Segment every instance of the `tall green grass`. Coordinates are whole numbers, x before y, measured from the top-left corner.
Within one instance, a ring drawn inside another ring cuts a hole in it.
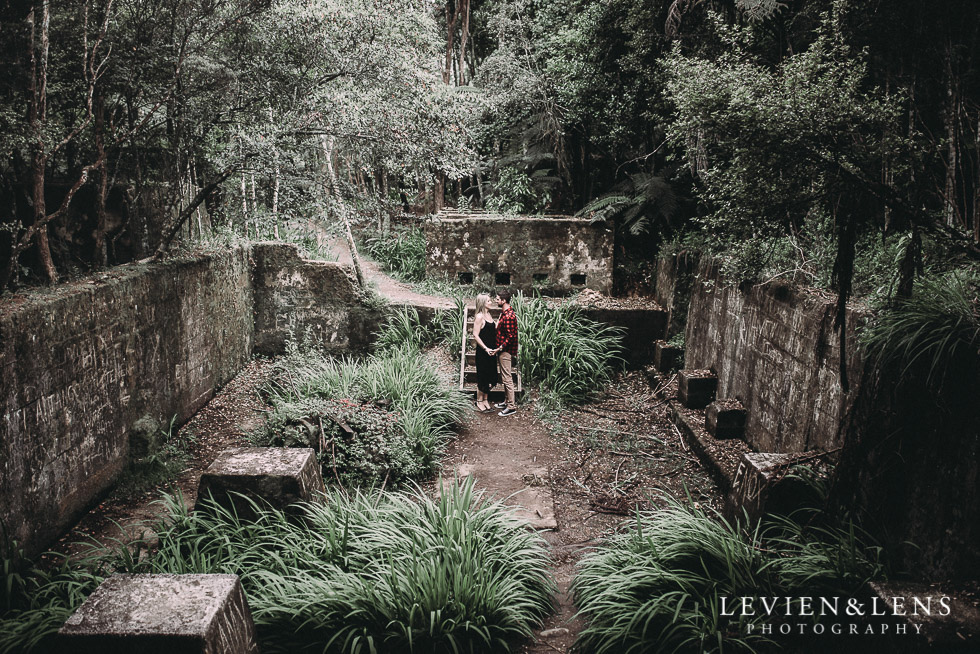
[[[829,518],[816,510],[806,510],[787,516],[775,516],[753,529],[728,522],[712,512],[670,501],[665,510],[639,514],[632,526],[581,561],[572,587],[580,612],[590,622],[577,639],[577,648],[588,653],[689,652],[713,652],[752,651],[770,641],[758,629],[748,630],[749,620],[766,621],[768,616],[722,615],[721,598],[755,597],[854,596],[867,581],[887,575],[880,548],[846,517]]]
[[[465,299],[456,296],[454,309],[437,311],[429,324],[423,325],[417,309],[410,306],[398,307],[389,312],[376,338],[376,346],[380,351],[404,348],[408,346],[420,351],[434,345],[441,345],[452,354],[458,356],[462,337],[462,316],[465,312]]]
[[[264,652],[332,652],[341,654],[463,652],[510,652],[550,610],[554,587],[547,574],[548,555],[543,541],[514,519],[502,505],[485,500],[469,484],[447,486],[435,500],[420,491],[397,494],[329,493],[324,504],[306,505],[300,518],[256,505],[256,520],[245,521],[213,504],[208,511],[188,513],[178,497],[165,498],[170,519],[160,530],[159,548],[150,556],[139,558],[110,551],[49,573],[31,572],[28,597],[20,596],[21,607],[0,616],[0,652],[49,652],[50,637],[111,569],[139,573],[223,573],[240,575]]]
[[[924,371],[926,385],[935,388],[943,386],[956,372],[974,375],[980,351],[980,272],[959,270],[941,275],[923,277],[911,298],[898,301],[894,306],[882,312],[862,333],[861,339],[865,349],[872,359],[885,366],[895,366],[903,376],[914,369]]]
[[[370,237],[366,242],[367,249],[372,258],[388,271],[405,281],[418,282],[425,279],[426,239],[422,228],[412,228],[405,231],[395,231]]]
[[[569,302],[550,307],[541,297],[530,298],[519,295],[511,300],[518,319],[519,363],[524,383],[537,385],[543,392],[562,402],[580,402],[605,385],[622,362],[621,356],[623,329],[596,322],[585,317],[580,308]]]
[[[252,440],[261,445],[312,447],[316,449],[327,479],[360,484],[393,484],[427,475],[435,469],[445,444],[465,415],[468,404],[463,396],[449,388],[410,344],[397,349],[389,349],[362,360],[328,357],[314,350],[294,349],[277,365],[272,381],[263,389],[274,409],[267,423]],[[353,436],[338,427],[342,423],[354,430]]]

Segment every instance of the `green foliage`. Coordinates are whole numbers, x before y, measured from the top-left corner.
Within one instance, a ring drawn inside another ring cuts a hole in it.
[[[196,441],[194,434],[188,429],[181,430],[177,424],[176,414],[166,427],[160,426],[154,422],[150,428],[157,433],[149,435],[154,437],[152,444],[139,458],[134,458],[115,486],[118,492],[125,495],[134,495],[165,483],[173,479],[184,470],[190,455],[190,449]]]
[[[371,257],[399,279],[411,282],[416,282],[424,280],[426,275],[425,259],[426,255],[426,242],[424,231],[420,228],[412,228],[406,231],[394,232],[372,236],[366,240],[367,249]]]
[[[467,405],[465,398],[450,389],[412,346],[389,349],[361,361],[329,358],[314,350],[296,348],[277,364],[273,379],[264,389],[274,410],[264,428],[252,439],[266,445],[312,447],[316,450],[327,480],[335,480],[343,484],[395,484],[424,476],[434,470],[445,443],[464,416]]]
[[[240,576],[264,652],[331,652],[350,654],[393,652],[510,652],[550,610],[553,585],[547,574],[548,556],[543,541],[510,516],[502,505],[486,500],[467,484],[448,484],[435,500],[420,490],[407,494],[329,493],[323,504],[305,506],[300,520],[268,508],[256,507],[257,519],[246,522],[217,507],[189,514],[178,497],[164,498],[171,518],[159,530],[159,549],[149,557],[121,559],[117,551],[65,565],[50,573],[30,571],[29,596],[21,596],[24,606],[0,617],[0,652],[41,652],[66,618],[100,582],[110,567],[136,573],[228,573]]]
[[[417,309],[413,307],[398,307],[387,316],[376,339],[376,344],[379,350],[395,350],[408,347],[419,351],[440,343],[452,356],[458,356],[462,338],[462,316],[465,312],[465,299],[456,296],[454,309],[436,311],[432,320],[426,325],[422,325]]]
[[[980,354],[980,274],[975,270],[959,270],[939,275],[927,276],[920,280],[912,297],[899,300],[891,307],[881,312],[861,333],[862,343],[869,356],[881,366],[894,366],[902,377],[914,370],[916,374],[925,373],[924,383],[938,391],[950,380],[956,380],[961,375],[975,376]]]
[[[585,318],[580,308],[569,301],[552,307],[543,298],[529,298],[519,295],[511,300],[517,315],[520,350],[518,357],[524,384],[538,384],[541,390],[560,402],[582,402],[606,383],[621,361],[620,355],[623,332],[621,328],[605,325]]]
[[[886,573],[879,548],[845,516],[832,523],[820,522],[820,511],[805,511],[786,517],[777,516],[753,531],[739,524],[730,524],[716,514],[669,499],[667,509],[639,514],[629,530],[608,540],[599,550],[583,558],[572,586],[576,602],[590,623],[580,634],[577,646],[589,653],[666,651],[699,652],[751,651],[769,641],[758,630],[748,631],[750,620],[765,620],[765,616],[722,615],[720,597],[759,596],[849,596],[858,591],[868,580],[882,577]]]

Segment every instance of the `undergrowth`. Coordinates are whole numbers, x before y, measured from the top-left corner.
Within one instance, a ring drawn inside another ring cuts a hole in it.
[[[846,516],[829,517],[818,509],[801,510],[789,516],[773,516],[755,527],[729,522],[713,512],[668,498],[668,508],[639,514],[628,530],[612,538],[581,561],[572,586],[577,605],[590,624],[578,635],[577,648],[588,653],[689,652],[729,652],[754,651],[772,641],[748,624],[772,619],[768,615],[746,616],[735,610],[726,615],[721,609],[721,598],[855,596],[867,581],[887,575],[881,549]]]
[[[385,350],[362,360],[329,357],[314,349],[292,344],[286,356],[276,366],[271,381],[262,389],[274,409],[265,425],[252,439],[257,445],[311,447],[316,451],[326,480],[347,484],[396,484],[430,474],[435,468],[444,446],[462,420],[468,406],[464,397],[449,388],[411,344]]]
[[[593,321],[585,317],[580,308],[570,302],[565,302],[552,306],[540,297],[529,298],[518,294],[512,301],[518,323],[519,351],[518,359],[524,383],[538,385],[544,399],[562,403],[577,403],[587,399],[610,380],[616,369],[622,366],[621,358],[623,329]]]
[[[426,240],[423,229],[415,227],[402,231],[394,231],[369,237],[366,241],[366,248],[371,257],[381,265],[384,269],[400,279],[410,282],[419,282],[425,279]]]
[[[967,270],[958,270],[939,275],[925,276],[919,280],[912,297],[898,301],[892,306],[882,311],[861,334],[862,344],[871,359],[881,366],[894,366],[904,378],[913,368],[928,370],[925,383],[936,390],[949,383],[961,383],[963,376],[974,376],[980,355],[980,272]]]
[[[300,519],[257,505],[255,521],[244,521],[217,506],[189,514],[179,497],[164,497],[170,520],[159,528],[159,546],[152,554],[140,557],[124,546],[48,571],[26,571],[0,621],[0,653],[48,651],[54,632],[111,571],[135,573],[218,573],[239,574],[264,652],[326,652],[344,654],[467,652],[510,652],[550,610],[554,587],[547,574],[548,554],[542,540],[516,521],[502,505],[484,500],[469,481],[462,485],[448,484],[435,500],[423,492],[374,494],[329,492],[323,504],[305,505]]]

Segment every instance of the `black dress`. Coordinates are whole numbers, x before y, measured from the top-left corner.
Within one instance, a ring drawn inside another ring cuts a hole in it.
[[[479,390],[484,393],[489,393],[490,389],[499,382],[499,376],[496,358],[487,354],[485,350],[477,345],[476,356],[477,384]],[[486,321],[480,331],[479,336],[488,349],[494,349],[496,345],[496,323]]]

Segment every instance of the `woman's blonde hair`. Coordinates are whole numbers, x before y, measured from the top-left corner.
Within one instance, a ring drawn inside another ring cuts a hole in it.
[[[489,294],[485,293],[481,293],[476,297],[475,304],[475,310],[476,314],[484,313],[489,314],[488,304],[490,300]]]

